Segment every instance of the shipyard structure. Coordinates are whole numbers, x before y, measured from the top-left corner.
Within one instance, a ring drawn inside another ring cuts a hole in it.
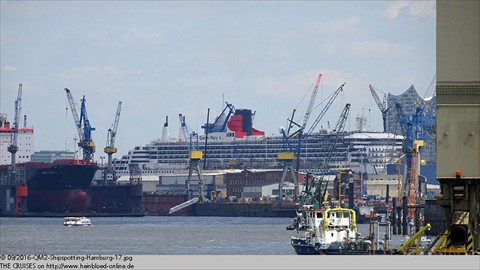
[[[108,157],[108,162],[100,166],[92,160],[95,147],[91,133],[94,129],[86,117],[86,98],[82,97],[80,118],[76,113],[71,92],[65,89],[71,105],[83,155],[82,159],[77,159],[74,153],[62,151],[33,151],[33,128],[18,128],[19,121],[12,127],[2,117],[2,165],[0,169],[3,184],[10,185],[7,197],[0,199],[6,202],[15,197],[18,202],[2,208],[5,213],[18,213],[22,212],[51,213],[80,212],[95,214],[142,214],[145,210],[150,214],[168,214],[171,207],[194,198],[202,198],[202,202],[214,202],[260,204],[267,208],[276,205],[280,208],[294,209],[299,206],[295,202],[305,186],[307,175],[320,176],[330,181],[328,187],[331,194],[335,193],[334,180],[339,170],[348,170],[353,177],[356,200],[364,200],[370,197],[378,200],[401,195],[406,182],[409,161],[401,159],[405,151],[405,141],[412,139],[411,133],[374,132],[365,130],[365,119],[358,119],[355,131],[344,131],[340,129],[317,129],[314,125],[308,130],[269,136],[253,126],[253,112],[249,109],[238,109],[228,102],[220,115],[203,126],[204,134],[198,134],[188,128],[185,116],[179,115],[182,138],[168,138],[168,117],[165,123],[161,137],[144,146],[136,147],[120,158],[112,159],[115,152],[114,141],[121,105],[118,106],[113,127],[108,132],[108,144],[104,150]],[[436,184],[435,176],[424,170],[428,165],[418,170],[424,177],[418,181],[423,193],[429,192],[427,186]],[[234,213],[238,210],[203,210],[196,212],[190,208],[188,214],[203,213],[213,215],[217,213]],[[396,101],[397,106],[409,107],[410,100],[406,98]],[[413,86],[400,96],[412,96]],[[198,175],[198,179],[192,179],[192,167]],[[276,212],[264,215],[283,215],[287,212]],[[244,215],[257,215],[256,209],[249,212]],[[407,120],[418,116],[405,114]],[[318,124],[321,113],[313,123]],[[12,138],[17,135],[15,147]],[[205,205],[199,202],[197,209]],[[343,84],[335,93],[342,90]],[[344,121],[347,115],[340,116]],[[399,120],[398,125],[406,124]],[[14,163],[11,157],[17,157]],[[329,109],[325,107],[322,113]],[[14,153],[9,151],[19,149]]]
[[[161,137],[146,145],[136,147],[120,158],[113,161],[119,183],[130,181],[132,167],[136,169],[142,180],[144,196],[143,205],[150,215],[168,215],[171,208],[193,198],[204,198],[202,202],[177,212],[174,214],[225,215],[238,215],[253,216],[261,214],[267,216],[283,216],[286,212],[267,212],[262,207],[278,210],[288,208],[293,209],[298,208],[297,196],[304,191],[307,175],[321,176],[329,183],[327,187],[330,194],[335,194],[336,190],[335,186],[339,171],[349,171],[351,175],[350,179],[342,184],[348,185],[350,180],[355,184],[352,188],[356,203],[369,199],[373,202],[368,208],[386,214],[386,201],[391,203],[391,197],[401,198],[409,187],[407,179],[411,170],[411,161],[404,158],[406,149],[405,142],[407,138],[413,142],[413,133],[393,133],[364,131],[361,118],[356,131],[316,130],[304,137],[292,136],[287,143],[291,145],[298,145],[301,139],[302,146],[297,153],[291,153],[299,158],[291,172],[285,175],[285,161],[279,158],[279,153],[285,153],[286,149],[285,135],[265,136],[264,132],[253,127],[251,109],[235,109],[232,104],[226,103],[225,109],[213,122],[204,125],[205,132],[199,135],[189,130],[184,116],[179,115],[181,127],[184,131],[184,137],[175,139],[167,138],[168,117]],[[432,197],[439,193],[438,183],[435,177],[435,162],[425,164],[417,170],[419,195]],[[192,149],[192,145],[196,145],[194,149],[204,154],[196,163],[201,169],[202,181],[191,181],[191,167],[192,161],[189,157]],[[196,141],[191,140],[189,134],[198,135]],[[403,95],[409,96],[413,88],[409,88]],[[399,120],[398,126],[406,124]],[[413,115],[403,114],[412,119]],[[289,215],[294,215],[295,211],[290,211]],[[396,103],[403,104],[402,99]]]
[[[92,160],[95,149],[95,145],[91,138],[92,128],[86,116],[85,96],[81,101],[82,105],[79,118],[70,91],[66,89],[67,94],[72,106],[72,111],[80,140],[79,145],[83,151],[83,158],[78,159],[75,153],[66,151],[42,151],[34,152],[34,129],[27,127],[25,115],[23,128],[20,124],[22,93],[22,84],[19,84],[18,96],[15,102],[14,118],[12,125],[7,119],[6,114],[0,114],[0,216],[47,216],[78,215],[143,215],[141,204],[142,187],[140,182],[132,180],[131,182],[120,185],[106,179],[98,183],[93,181],[95,174],[99,173],[99,166]],[[111,140],[108,150],[114,149]]]
[[[253,125],[254,115],[250,109],[239,109],[226,102],[222,113],[202,126],[203,132],[199,134],[189,128],[185,116],[179,113],[178,118],[183,138],[168,138],[168,116],[165,122],[161,137],[146,145],[136,147],[120,158],[112,158],[117,151],[114,145],[121,107],[119,102],[113,126],[108,131],[108,141],[104,151],[108,156],[107,163],[99,166],[93,159],[96,148],[91,132],[95,130],[87,118],[85,96],[81,100],[81,108],[78,114],[71,90],[65,89],[78,135],[82,156],[79,160],[72,153],[57,151],[45,151],[33,152],[33,129],[19,127],[19,115],[21,87],[15,105],[16,111],[13,127],[9,126],[3,116],[2,143],[2,165],[0,172],[6,191],[0,194],[9,194],[0,199],[5,202],[4,213],[53,213],[80,212],[94,214],[170,214],[172,207],[186,202],[186,208],[176,214],[218,214],[239,213],[238,208],[247,207],[241,215],[258,215],[258,207],[293,210],[280,212],[262,213],[268,216],[295,215],[299,197],[313,182],[324,182],[329,194],[334,194],[339,172],[349,171],[351,177],[341,178],[354,184],[350,190],[358,202],[370,199],[377,201],[408,196],[412,205],[416,196],[433,195],[437,192],[428,186],[439,186],[431,172],[435,162],[423,162],[428,155],[429,141],[424,135],[431,131],[435,98],[421,99],[412,86],[399,96],[389,95],[388,104],[378,103],[385,121],[384,132],[365,131],[366,119],[357,118],[355,131],[343,130],[351,104],[346,104],[336,126],[330,129],[317,128],[318,123],[343,89],[344,83],[331,95],[330,99],[311,125],[307,124],[322,75],[319,73],[303,123],[296,123],[292,114],[289,127],[276,136],[267,136]],[[211,210],[212,202],[234,208]],[[397,117],[386,117],[394,110]],[[12,197],[16,203],[9,205]],[[422,213],[415,218],[423,219]]]

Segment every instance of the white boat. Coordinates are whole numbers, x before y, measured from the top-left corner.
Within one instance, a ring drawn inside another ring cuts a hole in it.
[[[66,217],[65,216],[63,225],[66,226],[89,226],[91,225],[91,221],[89,218],[85,217]]]

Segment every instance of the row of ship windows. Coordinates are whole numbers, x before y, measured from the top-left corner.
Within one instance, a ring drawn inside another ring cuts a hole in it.
[[[276,158],[266,159],[262,157],[258,158],[252,157],[247,158],[237,158],[234,160],[241,162],[249,162],[260,163],[271,162],[281,164]],[[308,156],[301,159],[302,164],[312,164],[317,163],[323,161],[324,157],[316,157]],[[208,160],[207,164],[225,164],[234,159],[230,158],[224,159],[212,159]],[[168,164],[175,165],[187,165],[187,159],[183,159],[181,160],[177,160],[176,162],[172,162],[170,159]],[[347,157],[331,157],[332,161],[330,162],[344,162],[348,160]],[[147,163],[146,161],[142,161],[132,160],[131,163],[134,164],[138,164]],[[117,163],[117,170],[126,170],[129,166],[120,166],[119,167]],[[360,159],[352,159],[352,161],[356,161]],[[368,159],[364,159],[364,160],[368,162]]]
[[[288,151],[287,149],[283,150],[275,149],[266,149],[260,152],[253,149],[245,150],[223,151],[220,149],[208,149],[206,153],[209,154],[225,154],[229,155],[252,154],[276,154],[283,151]],[[170,150],[168,151],[154,151],[139,153],[138,152],[132,155],[133,158],[152,158],[154,159],[159,156],[171,155],[178,156],[187,156],[189,152],[184,149],[183,150],[175,151]],[[339,147],[335,147],[337,153],[341,151],[345,152],[349,151],[352,152],[367,152],[362,149],[353,149],[345,147]],[[322,149],[318,148],[316,149],[302,149],[301,153],[306,153],[327,152],[329,149]],[[372,149],[369,149],[369,152],[389,152],[395,149],[387,149],[376,148]],[[200,149],[200,150],[205,152],[204,150]]]
[[[235,159],[250,160],[254,159],[267,160],[277,160],[277,155],[268,155],[266,156],[262,154],[258,154],[256,155],[250,155],[246,156],[240,155],[233,156],[229,155],[209,155],[207,159],[210,160],[228,160]],[[136,158],[131,160],[131,163],[149,163],[150,160],[157,160],[157,163],[166,163],[168,164],[183,163],[189,158],[185,157],[175,157],[167,156],[165,157],[157,157],[150,159],[138,159]],[[302,153],[301,158],[304,159],[313,159],[317,158],[321,159],[327,157],[327,153]],[[331,158],[336,158],[339,156],[348,156],[346,155],[336,155]],[[163,161],[168,160],[168,163]],[[124,163],[125,165],[128,163]]]
[[[249,161],[252,160],[277,160],[277,156],[252,155],[247,157],[239,156],[235,156],[233,157],[229,155],[224,155],[226,156],[213,156],[215,157],[210,156],[209,159],[212,160],[216,160],[220,159],[225,161],[223,162],[229,161],[227,160],[237,159]],[[318,154],[308,154],[306,155],[302,155],[302,159],[322,159],[326,158],[326,155]],[[189,159],[185,157],[180,158],[170,157],[165,157],[163,158],[168,158],[169,163],[184,163]],[[133,159],[132,158],[131,163],[141,164],[142,163],[149,163],[149,159]],[[159,163],[163,163],[161,158],[158,158]],[[335,159],[335,157],[332,158]]]
[[[144,148],[135,147],[135,151],[140,151],[146,153],[153,153],[157,151],[167,150],[172,151],[172,150],[181,151],[186,151],[186,147],[182,145],[182,146],[171,147],[171,146],[144,147]],[[275,144],[269,144],[261,143],[242,144],[240,148],[262,149],[266,148],[279,149],[283,147],[283,142],[279,142]],[[230,150],[231,149],[239,148],[240,146],[233,144],[225,144],[217,145],[213,144],[208,146],[209,148],[224,149]],[[317,141],[305,143],[305,145],[309,145],[324,144],[324,141]],[[296,145],[295,141],[289,143]],[[342,142],[336,144],[342,145]]]
[[[276,158],[278,153],[277,151],[270,151],[262,153],[256,153],[252,151],[247,151],[243,153],[224,153],[217,151],[212,152],[207,152],[208,156],[212,158],[232,158],[241,157],[245,155],[256,157],[271,158]],[[136,155],[132,156],[132,160],[136,160],[137,162],[142,159],[142,162],[147,162],[151,159],[184,159],[188,158],[188,154],[179,154],[175,155],[169,154],[165,154],[163,155],[149,155],[151,156],[143,155]],[[317,151],[313,152],[309,151],[301,151],[302,155],[306,155],[309,157],[321,157],[326,155],[328,151]],[[337,149],[340,150],[342,149]]]

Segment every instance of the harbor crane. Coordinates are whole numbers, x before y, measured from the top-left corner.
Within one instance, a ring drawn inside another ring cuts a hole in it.
[[[95,143],[92,141],[91,132],[95,130],[95,128],[91,126],[87,116],[86,104],[86,100],[84,95],[81,101],[81,112],[79,117],[73,97],[69,89],[65,88],[70,107],[77,131],[79,137],[79,141],[78,145],[82,148],[83,152],[83,159],[85,160],[92,161],[95,150]]]
[[[406,226],[405,221],[408,213],[409,217],[413,220],[418,218],[418,214],[416,210],[416,206],[419,202],[418,182],[418,178],[420,162],[420,147],[424,147],[424,141],[425,137],[424,126],[423,107],[417,107],[415,112],[410,118],[404,113],[400,104],[396,103],[395,107],[397,111],[397,120],[401,127],[403,137],[405,137],[402,149],[405,156],[405,166],[403,186],[403,207],[404,227]],[[404,233],[406,233],[406,228],[404,228]],[[414,225],[418,225],[417,221]],[[409,209],[407,210],[407,205]]]
[[[320,81],[322,76],[321,72],[318,76],[313,90],[305,113],[303,123],[301,126],[296,123],[293,121],[293,117],[289,120],[290,124],[288,129],[286,134],[290,136],[288,137],[293,137],[298,134],[300,138],[304,130],[305,129],[313,109],[313,106],[315,102],[319,87]],[[299,128],[295,133],[291,134],[289,134],[289,133],[293,123],[294,124],[298,126]],[[292,115],[293,116],[295,112],[295,109]]]
[[[282,130],[284,144],[288,145],[290,152],[286,152],[278,153],[277,159],[284,162],[284,166],[280,183],[279,188],[280,199],[282,199],[283,193],[283,186],[289,170],[295,186],[295,199],[298,194],[298,181],[293,166],[293,162],[295,155],[290,144],[289,138],[292,138],[296,136],[299,138],[297,147],[299,148],[301,141],[300,139],[303,135],[303,131],[307,124],[310,117],[317,94],[322,74],[320,73],[317,78],[315,85],[313,89],[307,109],[305,114],[303,123],[301,126],[293,121],[293,119],[296,110],[294,109],[290,118],[287,131]],[[300,128],[292,134],[289,134],[291,129],[294,124]],[[298,153],[297,156],[297,172],[299,165]]]
[[[321,207],[325,201],[325,198],[327,194],[328,181],[324,181],[325,174],[329,171],[333,153],[341,136],[340,135],[344,130],[345,126],[350,110],[351,104],[347,103],[344,108],[339,118],[332,135],[334,137],[325,148],[327,149],[327,154],[320,166],[321,173],[319,177],[313,179],[309,186],[307,182],[302,198],[303,205],[313,205],[317,209]]]
[[[288,173],[290,170],[295,186],[295,197],[298,193],[298,182],[296,178],[295,171],[298,172],[300,169],[300,155],[303,144],[307,139],[309,135],[313,133],[320,121],[328,110],[340,92],[343,91],[344,83],[330,96],[327,103],[308,130],[307,132],[303,132],[306,126],[311,113],[318,86],[320,82],[321,74],[320,74],[317,79],[315,88],[310,101],[304,120],[304,124],[300,127],[299,131],[289,135],[282,128],[283,143],[285,148],[290,151],[281,152],[277,154],[277,159],[285,164],[279,186],[279,194],[283,194],[283,186]],[[289,140],[295,136],[298,141],[295,149],[294,150]],[[293,167],[293,161],[296,157],[297,162],[296,167],[296,171]],[[291,123],[294,120],[290,120]]]
[[[186,187],[188,194],[189,199],[191,200],[193,196],[193,191],[191,190],[190,183],[193,181],[198,181],[199,185],[199,196],[198,201],[202,202],[205,201],[204,186],[204,182],[200,167],[200,161],[203,157],[203,152],[199,150],[199,142],[198,133],[191,131],[187,125],[185,121],[185,117],[181,114],[179,114],[179,118],[181,126],[185,140],[189,153],[188,155],[189,159],[189,172],[188,177],[186,183]],[[196,173],[198,177],[198,180],[193,180],[193,174]]]
[[[189,151],[197,150],[199,149],[198,134],[190,129],[186,123],[185,118],[186,117],[181,114],[179,114],[179,119],[184,139],[187,145]]]
[[[387,103],[387,97],[386,93],[383,93],[383,101],[380,101],[380,99],[376,92],[377,91],[381,92],[381,91],[374,89],[374,87],[370,84],[369,83],[369,88],[374,99],[376,103],[382,114],[383,126],[383,131],[386,132],[387,132],[387,114],[388,110]]]
[[[16,181],[16,153],[17,153],[19,149],[18,144],[18,133],[20,118],[21,110],[22,88],[22,84],[19,84],[17,99],[15,101],[14,124],[13,122],[11,145],[8,146],[7,151],[11,153],[11,173],[12,181]]]
[[[117,148],[114,147],[115,143],[116,134],[117,132],[118,126],[121,110],[122,101],[119,101],[116,112],[114,122],[111,128],[109,130],[108,128],[107,137],[107,145],[104,149],[104,151],[107,155],[108,156],[107,161],[107,169],[105,173],[105,180],[111,176],[112,180],[116,180],[115,174],[115,170],[113,169],[112,162],[112,155],[117,152]]]

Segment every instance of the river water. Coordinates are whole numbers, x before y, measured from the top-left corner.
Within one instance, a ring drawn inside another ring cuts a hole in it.
[[[91,217],[93,226],[85,227],[63,227],[63,218],[0,218],[0,254],[120,254],[143,255],[295,255],[294,249],[290,246],[290,238],[295,232],[286,230],[286,226],[292,222],[290,218],[229,217],[192,217],[170,216],[148,216],[144,217]],[[392,246],[399,246],[404,236],[392,235]],[[364,235],[368,234],[370,225],[360,224],[358,230]],[[380,231],[383,237],[385,229],[381,226]]]

